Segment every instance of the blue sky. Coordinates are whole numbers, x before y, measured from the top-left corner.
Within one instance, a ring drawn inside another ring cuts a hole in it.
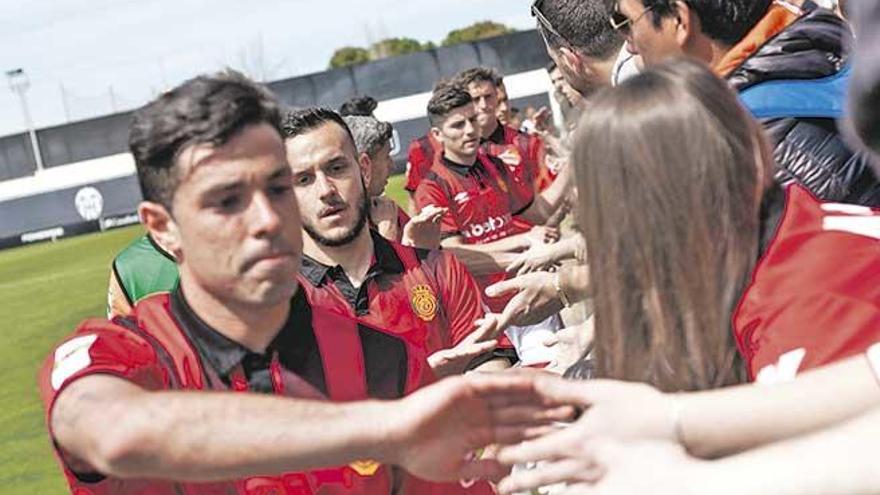
[[[347,45],[363,46],[380,38],[403,36],[439,42],[449,30],[488,18],[521,29],[533,28],[534,22],[529,16],[530,0],[252,0],[248,2],[240,0],[1,0],[0,11],[0,70],[24,68],[32,84],[27,94],[31,112],[38,128],[66,122],[68,113],[72,121],[111,112],[136,107],[163,89],[194,75],[226,66],[242,69],[253,76],[263,73],[269,80],[324,70],[334,49]],[[17,99],[9,90],[4,77],[0,91],[0,136],[20,131],[25,127]]]

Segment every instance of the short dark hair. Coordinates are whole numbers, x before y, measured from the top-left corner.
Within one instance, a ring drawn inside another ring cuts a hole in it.
[[[351,115],[343,117],[354,137],[355,143],[358,153],[366,153],[370,158],[374,158],[383,145],[390,143],[393,133],[393,128],[390,123],[377,120],[375,117],[369,116]]]
[[[278,102],[267,88],[252,81],[237,71],[227,70],[213,75],[202,75],[187,81],[162,95],[135,112],[130,128],[129,147],[134,158],[143,199],[161,204],[170,210],[180,181],[180,170],[175,164],[181,152],[189,146],[203,144],[222,146],[250,125],[266,123],[281,133],[281,118]]]
[[[685,0],[686,4],[695,12],[700,21],[702,31],[706,36],[727,46],[732,46],[741,41],[766,13],[773,0]],[[654,26],[659,27],[662,18],[675,15],[676,0],[642,0],[643,5],[651,10]]]
[[[449,84],[437,88],[431,98],[427,106],[428,119],[432,127],[440,127],[452,111],[472,103],[473,101],[470,95],[461,85]]]
[[[476,82],[489,82],[498,88],[503,82],[503,76],[495,69],[484,67],[475,67],[459,72],[454,78],[454,82],[459,85],[465,88],[469,85]]]
[[[355,141],[352,133],[345,121],[337,112],[323,107],[309,107],[311,108],[297,109],[290,110],[285,113],[281,127],[282,131],[282,136],[286,139],[294,138],[313,130],[327,123],[334,123],[341,127],[351,139],[353,146]]]
[[[605,0],[545,0],[538,3],[537,8],[562,38],[538,22],[538,26],[550,48],[557,49],[561,46],[570,46],[586,56],[603,60],[608,59],[619,51],[623,44],[623,39],[612,27],[609,21],[611,10]]]
[[[365,95],[351,98],[341,105],[338,113],[342,116],[372,116],[378,105],[378,103],[376,99],[370,96]]]

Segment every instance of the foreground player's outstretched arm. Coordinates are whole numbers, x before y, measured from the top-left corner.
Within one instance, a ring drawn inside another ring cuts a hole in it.
[[[64,388],[54,403],[50,423],[55,441],[71,467],[86,474],[93,472],[120,478],[157,478],[184,481],[213,481],[280,473],[344,464],[363,458],[401,466],[425,479],[442,480],[497,475],[500,467],[492,462],[465,462],[468,453],[487,444],[519,441],[533,428],[568,413],[559,409],[547,411],[543,408],[529,378],[520,376],[458,377],[435,384],[399,401],[367,401],[347,403],[318,402],[255,394],[216,392],[151,392],[123,379],[101,374],[81,377]]]

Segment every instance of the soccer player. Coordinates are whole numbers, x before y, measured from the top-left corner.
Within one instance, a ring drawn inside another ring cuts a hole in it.
[[[544,167],[545,149],[543,140],[538,135],[531,135],[501,124],[497,118],[498,89],[503,83],[501,76],[494,70],[482,67],[477,67],[459,73],[455,78],[455,82],[467,90],[473,100],[481,135],[482,145],[488,154],[499,159],[508,169],[516,193],[528,197],[547,187],[556,174]]]
[[[393,164],[390,154],[393,129],[390,123],[380,121],[371,116],[344,116],[345,123],[349,128],[354,139],[358,155],[358,160],[370,201],[370,220],[374,228],[385,238],[406,245],[429,249],[439,248],[440,236],[439,221],[444,211],[438,208],[429,208],[410,218],[403,209],[392,200],[383,196]]]
[[[475,358],[496,348],[491,322],[472,336],[476,321],[483,316],[479,287],[464,265],[448,252],[418,250],[389,241],[367,227],[368,196],[357,158],[354,140],[344,120],[331,110],[317,108],[288,113],[284,122],[287,153],[293,173],[294,191],[301,207],[304,236],[304,255],[300,280],[303,289],[312,303],[399,335],[431,354],[453,347],[454,360],[445,352],[428,359],[437,375],[460,373]],[[382,349],[377,341],[377,351],[394,363],[395,348]]]
[[[400,401],[333,404],[325,400],[362,400],[373,383],[398,383],[394,375],[414,375],[418,359],[383,370],[373,381],[349,372],[344,378],[324,372],[320,351],[331,345],[337,353],[351,352],[348,370],[358,370],[365,362],[355,349],[337,346],[335,336],[351,333],[400,342],[399,338],[328,312],[297,313],[291,310],[302,243],[299,216],[280,130],[280,114],[273,96],[235,72],[189,80],[138,111],[132,124],[130,142],[144,196],[138,211],[151,237],[172,253],[180,270],[179,286],[169,294],[154,295],[136,303],[131,318],[86,321],[50,355],[41,373],[40,384],[50,435],[72,493],[115,494],[391,493],[393,480],[388,465],[398,465],[420,476],[445,480],[493,473],[494,463],[465,463],[467,452],[497,440],[508,441],[522,432],[516,423],[535,422],[536,411],[512,414],[501,406],[519,402],[529,405],[536,400],[529,381],[519,377],[461,378],[437,384]]]
[[[449,210],[442,220],[443,246],[457,255],[477,278],[482,288],[506,278],[505,269],[516,257],[516,252],[527,249],[532,243],[544,241],[543,236],[537,239],[529,228],[513,222],[513,216],[517,215],[536,224],[544,223],[559,206],[568,191],[570,174],[566,167],[556,182],[540,195],[525,196],[513,192],[508,168],[494,158],[480,151],[480,128],[476,111],[470,94],[460,87],[451,85],[442,88],[435,93],[428,105],[428,113],[434,137],[443,145],[444,153],[419,186],[414,197],[419,207],[435,205]],[[507,297],[487,299],[490,310],[499,313],[504,309]],[[513,335],[514,346],[519,347],[518,342],[521,329],[508,329],[508,335]],[[550,318],[539,325],[555,327],[559,319]]]

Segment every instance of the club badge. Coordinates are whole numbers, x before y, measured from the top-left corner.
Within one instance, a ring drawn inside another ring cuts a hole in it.
[[[421,284],[414,287],[411,292],[411,301],[413,310],[418,317],[424,321],[429,322],[435,318],[437,310],[437,300],[435,295],[428,285]]]

